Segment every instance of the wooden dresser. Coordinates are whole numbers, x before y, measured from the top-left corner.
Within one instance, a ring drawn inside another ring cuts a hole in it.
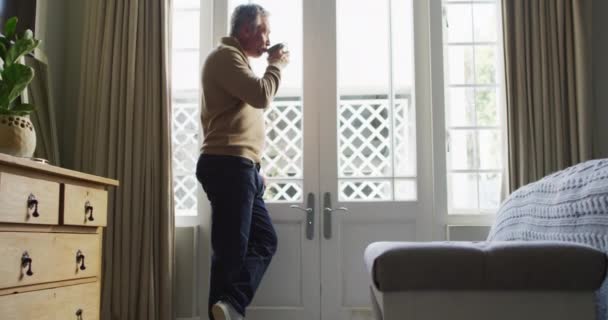
[[[118,181],[86,174],[32,161],[0,154],[0,320],[57,320],[96,320],[100,318],[100,294],[102,250],[102,233],[107,221],[108,188],[118,185]]]

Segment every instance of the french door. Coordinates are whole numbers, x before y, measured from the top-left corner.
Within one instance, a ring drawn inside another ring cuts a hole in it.
[[[434,225],[432,211],[432,163],[429,42],[429,10],[427,1],[398,0],[257,0],[270,12],[271,42],[287,42],[291,55],[291,63],[284,72],[281,88],[272,106],[266,113],[267,139],[263,167],[268,182],[266,198],[279,238],[279,249],[247,314],[247,319],[334,320],[371,319],[368,276],[363,263],[363,251],[370,242],[394,240],[411,241],[432,240]],[[214,1],[214,42],[227,33],[230,13],[238,4],[250,2],[245,0]],[[265,66],[265,60],[251,62],[259,73]]]

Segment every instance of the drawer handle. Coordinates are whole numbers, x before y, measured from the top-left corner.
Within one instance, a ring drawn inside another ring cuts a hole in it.
[[[76,254],[76,258],[77,264],[81,264],[79,268],[83,271],[86,270],[85,261],[85,255],[80,251],[82,250],[78,250]]]
[[[93,212],[93,207],[89,201],[86,201],[85,206],[85,222],[86,220],[86,215],[90,213],[89,217],[88,218],[89,221],[94,221]]]
[[[82,320],[83,318],[83,310],[81,309],[77,309],[76,313],[77,319],[78,320]]]
[[[27,204],[28,208],[30,211],[33,210],[32,216],[35,217],[39,217],[38,208],[38,201],[33,193],[28,196]]]
[[[27,267],[28,269],[26,273],[27,276],[32,276],[33,274],[32,270],[31,269],[33,260],[32,259],[29,255],[27,251],[25,251],[22,256],[21,260],[22,264],[21,263],[22,268],[26,268]]]

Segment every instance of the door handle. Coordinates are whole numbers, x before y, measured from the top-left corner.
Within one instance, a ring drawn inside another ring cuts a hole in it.
[[[302,208],[296,205],[291,205],[290,208],[298,209],[306,213],[306,236],[308,240],[314,240],[314,213],[315,201],[313,193],[309,193],[307,197],[307,208]]]
[[[324,239],[331,239],[332,235],[332,212],[337,211],[348,212],[348,208],[344,207],[340,207],[336,209],[332,209],[331,196],[331,192],[324,192],[324,200],[323,204],[324,218],[323,216],[324,222],[323,226],[324,228]]]

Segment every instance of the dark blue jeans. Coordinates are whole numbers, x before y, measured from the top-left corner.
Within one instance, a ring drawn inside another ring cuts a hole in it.
[[[259,174],[259,166],[246,158],[232,156],[204,155],[198,159],[196,175],[211,202],[212,218],[211,243],[213,251],[211,266],[209,305],[209,317],[213,320],[210,310],[212,305],[221,300],[229,302],[240,314],[245,315],[245,309],[250,303],[271,260],[277,249],[277,236],[263,199],[264,187],[263,179]]]

